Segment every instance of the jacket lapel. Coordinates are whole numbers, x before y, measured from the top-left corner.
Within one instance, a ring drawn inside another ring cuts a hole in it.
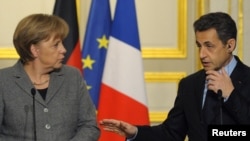
[[[199,108],[198,110],[201,114],[203,99],[204,89],[205,85],[205,81],[206,77],[205,72],[206,71],[202,70],[201,71],[197,77],[196,85],[197,85],[195,92],[197,99],[196,101],[199,102],[196,104],[200,105],[197,107]]]
[[[27,95],[31,96],[29,97],[33,97],[33,95],[31,93],[31,89],[35,88],[34,87],[26,72],[25,72],[22,64],[19,60],[14,66],[13,68],[14,72],[13,70],[13,76],[17,85],[18,86],[19,86],[21,90],[25,91]],[[44,105],[45,104],[43,99],[42,98],[39,94],[37,90],[36,91],[35,96],[35,100],[40,103]]]
[[[230,77],[231,77],[232,82],[235,88],[241,88],[241,85],[247,80],[245,79],[249,77],[245,77],[248,75],[248,72],[245,71],[247,70],[246,67],[248,66],[246,66],[240,61],[238,57],[235,57],[237,61],[237,64]]]
[[[47,103],[49,103],[53,97],[57,94],[59,90],[62,86],[63,82],[65,78],[63,73],[60,69],[59,71],[52,72],[50,75],[50,81],[47,93],[46,102]]]

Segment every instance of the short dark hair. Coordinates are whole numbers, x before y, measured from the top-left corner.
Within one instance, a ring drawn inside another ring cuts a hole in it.
[[[237,34],[237,29],[235,21],[232,18],[229,14],[221,12],[212,12],[214,13],[209,13],[202,16],[197,20],[195,21],[193,25],[195,33],[198,31],[204,31],[213,28],[215,29],[217,33],[219,38],[222,42],[225,46],[226,45],[228,40],[232,38],[234,38],[236,42]]]

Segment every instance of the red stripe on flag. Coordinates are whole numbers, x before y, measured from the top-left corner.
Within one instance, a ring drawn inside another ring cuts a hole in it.
[[[78,41],[69,57],[68,61],[67,62],[68,65],[74,66],[78,68],[81,73],[82,71],[82,63],[81,58],[82,60],[81,56],[81,52],[79,40]]]
[[[99,122],[102,118],[103,119],[111,118],[125,121],[135,125],[148,125],[149,123],[148,109],[146,106],[131,98],[102,83],[101,88],[101,92],[98,110],[98,120]],[[101,135],[102,137],[98,140],[101,141],[106,141],[106,139],[110,139],[113,141],[125,140],[123,139],[125,138],[119,135],[105,131],[101,128]]]

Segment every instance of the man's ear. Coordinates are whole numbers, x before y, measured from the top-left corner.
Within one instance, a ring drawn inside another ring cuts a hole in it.
[[[234,51],[234,50],[236,47],[236,40],[232,38],[228,40],[227,43],[227,47],[230,52]]]

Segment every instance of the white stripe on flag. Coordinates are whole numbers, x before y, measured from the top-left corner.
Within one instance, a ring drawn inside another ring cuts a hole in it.
[[[136,100],[145,105],[147,105],[147,101],[144,83],[144,78],[141,53],[140,50],[137,49],[111,36],[110,36],[108,52],[105,67],[104,74],[102,79],[103,83],[128,96]],[[117,69],[112,69],[115,67]],[[108,54],[112,54],[113,55],[108,55]]]

